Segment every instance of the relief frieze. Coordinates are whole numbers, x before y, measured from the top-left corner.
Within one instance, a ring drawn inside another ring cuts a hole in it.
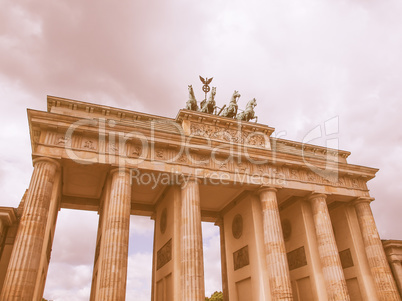
[[[93,141],[95,140],[84,140],[83,147],[84,149],[95,150],[96,150],[96,142]]]
[[[142,147],[138,146],[139,145],[135,145],[132,147],[132,151],[131,154],[135,157],[140,157],[142,154]]]
[[[342,267],[344,269],[351,267],[355,266],[354,265],[350,249],[346,249],[340,252],[339,253],[340,258]]]
[[[234,252],[233,255],[234,269],[235,271],[242,268],[243,267],[249,265],[249,256],[248,245],[246,245],[246,246]]]
[[[293,270],[304,266],[307,265],[307,261],[305,251],[304,246],[301,247],[296,249],[292,251],[287,253],[287,257],[289,266],[289,270]]]
[[[113,154],[118,154],[119,151],[118,146],[115,142],[109,142],[109,152]]]
[[[266,142],[264,134],[255,132],[250,133],[238,130],[232,129],[228,129],[212,125],[208,125],[202,124],[192,123],[190,127],[190,131],[191,135],[196,136],[213,139],[229,142],[243,144],[260,147],[265,147]]]
[[[276,179],[282,179],[284,184],[288,181],[298,181],[298,182],[332,186],[342,188],[361,190],[363,194],[367,190],[366,179],[351,175],[339,174],[334,174],[333,178],[319,174],[305,166],[298,167],[290,164],[278,165],[249,156],[238,155],[234,156],[232,154],[223,156],[220,154],[209,153],[191,149],[181,149],[158,146],[153,150],[143,145],[129,141],[124,143],[120,146],[117,142],[104,137],[101,140],[96,137],[77,133],[69,137],[60,132],[52,131],[48,131],[45,136],[42,143],[59,147],[95,151],[101,154],[107,153],[117,156],[123,156],[127,155],[132,158],[140,158],[143,160],[149,160],[164,161],[171,164],[184,164],[192,167],[205,169],[207,175],[207,170],[232,173],[235,175],[242,174],[246,174],[251,176],[260,181],[258,178],[265,179],[269,178]],[[247,133],[210,125],[196,124],[191,124],[193,135],[206,136],[217,138],[228,139],[234,141],[244,141],[247,137]],[[36,139],[39,142],[39,130]],[[223,130],[226,134],[221,133]]]
[[[168,263],[172,258],[172,239],[170,239],[165,245],[158,250],[157,255],[157,270],[158,270]]]
[[[165,149],[161,148],[157,148],[155,151],[155,158],[158,160],[164,160],[165,158]]]

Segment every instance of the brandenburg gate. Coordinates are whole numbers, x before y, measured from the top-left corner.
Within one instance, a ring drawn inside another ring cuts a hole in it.
[[[254,122],[229,117],[200,110],[182,109],[174,119],[89,103],[49,96],[47,100],[47,112],[28,109],[28,115],[34,168],[30,184],[18,209],[0,207],[2,243],[0,269],[0,300],[42,300],[58,212],[62,208],[98,211],[99,220],[90,300],[125,300],[129,237],[130,215],[148,216],[155,221],[152,275],[152,301],[204,301],[204,269],[201,221],[213,222],[219,227],[224,301],[267,300],[399,300],[397,272],[393,274],[376,227],[370,205],[373,200],[366,183],[375,176],[377,169],[349,164],[347,160],[349,152],[273,137],[274,128]]]

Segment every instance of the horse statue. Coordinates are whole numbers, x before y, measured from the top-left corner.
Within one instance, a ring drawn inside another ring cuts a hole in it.
[[[196,99],[194,93],[192,85],[188,85],[189,96],[189,100],[186,103],[186,109],[189,110],[198,111],[198,107]]]
[[[237,113],[236,119],[244,121],[249,121],[253,119],[256,119],[256,123],[258,121],[258,117],[254,115],[254,107],[257,105],[256,100],[254,97],[253,99],[248,102],[244,111],[238,114]]]
[[[228,107],[224,108],[222,112],[222,116],[225,117],[232,118],[236,116],[238,108],[237,102],[239,97],[241,96],[238,91],[235,90],[233,94],[229,103]],[[219,113],[218,115],[220,115]]]
[[[211,94],[208,101],[207,102],[205,98],[200,104],[200,112],[212,114],[214,111],[216,107],[215,97],[216,93],[216,87],[212,87]]]

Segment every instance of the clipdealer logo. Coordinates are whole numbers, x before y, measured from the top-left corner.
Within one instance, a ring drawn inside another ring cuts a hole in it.
[[[151,185],[155,188],[159,184],[172,184],[187,183],[190,177],[196,177],[204,183],[212,185],[242,184],[247,183],[265,185],[284,185],[286,181],[286,175],[272,171],[253,173],[242,171],[235,168],[232,172],[226,171],[214,171],[206,170],[197,166],[211,162],[216,166],[221,166],[233,163],[249,162],[254,165],[275,164],[279,153],[277,139],[286,135],[283,131],[269,137],[262,133],[264,141],[269,141],[271,155],[270,160],[252,157],[249,153],[250,146],[245,143],[241,144],[231,140],[227,133],[222,133],[223,140],[220,144],[215,138],[201,137],[204,144],[196,147],[209,150],[209,156],[197,156],[192,138],[200,139],[199,133],[186,135],[183,129],[178,123],[168,120],[153,120],[149,122],[149,128],[130,132],[126,132],[122,128],[129,128],[126,123],[104,118],[80,119],[69,126],[65,136],[65,149],[68,157],[78,163],[83,164],[108,163],[123,169],[127,167],[138,166],[130,169],[131,182],[140,185]],[[339,118],[336,116],[315,127],[305,135],[302,142],[301,153],[304,165],[312,172],[332,182],[338,180],[338,150]],[[156,132],[163,126],[168,126],[177,133],[176,144],[181,144],[173,157],[161,160],[158,156],[155,145],[161,142],[156,136]],[[72,147],[73,136],[78,132],[89,131],[97,133],[98,146],[94,156],[83,156],[79,148]],[[183,156],[187,165],[194,167],[192,174],[185,174],[173,168],[167,172],[148,172],[140,169],[140,165],[145,162],[152,162],[156,164],[171,163],[178,163]],[[306,151],[317,140],[331,149],[324,158],[325,166],[318,167],[311,162],[311,155]],[[129,144],[137,145],[140,150],[134,156],[127,156],[126,151]],[[239,123],[238,131],[242,131]],[[222,153],[226,155],[222,160]]]

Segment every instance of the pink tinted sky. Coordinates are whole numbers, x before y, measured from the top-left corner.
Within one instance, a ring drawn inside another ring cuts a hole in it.
[[[26,108],[46,110],[46,94],[172,117],[186,104],[188,83],[194,85],[198,99],[203,99],[198,75],[214,78],[212,85],[217,87],[217,105],[227,103],[234,89],[241,92],[240,107],[253,97],[257,99],[256,111],[260,122],[274,127],[283,138],[301,141],[309,131],[335,117],[339,117],[339,147],[352,152],[350,163],[380,168],[375,179],[369,182],[371,193],[376,199],[372,206],[382,238],[402,238],[400,215],[402,211],[401,156],[402,152],[401,105],[402,59],[402,3],[396,0],[376,1],[277,0],[265,1],[201,1],[193,2],[181,0],[163,1],[15,1],[3,0],[0,12],[0,97],[3,109],[0,114],[2,119],[0,169],[1,205],[16,206],[28,185],[32,170]],[[56,300],[87,300],[90,285],[94,239],[97,220],[97,214],[60,211],[58,226],[45,297]],[[146,277],[139,272],[147,269],[150,258],[149,247],[130,246],[129,281],[132,293],[140,300],[149,299]],[[207,290],[219,289],[219,250],[213,247],[217,242],[217,232],[205,224],[206,254],[210,263]],[[152,222],[133,217],[132,236],[145,246],[153,245],[146,238],[152,234]]]

